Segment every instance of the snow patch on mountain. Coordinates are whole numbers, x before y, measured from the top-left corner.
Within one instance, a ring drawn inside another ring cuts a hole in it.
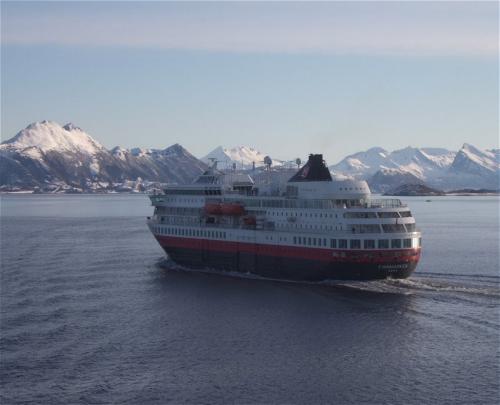
[[[425,157],[431,161],[436,165],[442,168],[448,168],[453,162],[456,152],[450,151],[446,149],[442,148],[420,148],[420,150]]]
[[[348,156],[338,163],[329,168],[336,173],[343,174],[347,176],[355,176],[371,174],[375,173],[382,166],[387,166],[388,162],[387,157],[388,152],[382,148],[378,147],[374,147],[362,152],[359,152]],[[392,167],[392,165],[388,166]]]

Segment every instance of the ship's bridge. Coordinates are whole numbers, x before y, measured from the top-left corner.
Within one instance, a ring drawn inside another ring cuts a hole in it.
[[[292,198],[311,199],[359,200],[366,200],[370,198],[371,193],[368,184],[364,181],[360,181],[349,179],[332,179],[330,172],[325,163],[321,154],[310,154],[308,162],[287,182],[287,196]]]

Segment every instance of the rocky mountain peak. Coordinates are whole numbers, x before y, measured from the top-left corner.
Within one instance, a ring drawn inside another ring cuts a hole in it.
[[[79,127],[70,122],[63,126],[64,129],[68,131],[79,131],[83,132],[83,130]]]

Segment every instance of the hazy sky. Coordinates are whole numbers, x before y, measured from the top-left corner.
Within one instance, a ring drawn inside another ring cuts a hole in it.
[[[72,120],[108,147],[163,147],[179,142],[199,157],[217,146],[250,145],[277,158],[291,158],[321,151],[331,164],[348,154],[376,145],[390,150],[407,146],[439,146],[457,149],[466,141],[484,149],[498,146],[498,4],[494,2],[411,2],[250,3],[100,2],[2,2],[2,140],[7,139],[33,121],[47,119],[65,123]]]

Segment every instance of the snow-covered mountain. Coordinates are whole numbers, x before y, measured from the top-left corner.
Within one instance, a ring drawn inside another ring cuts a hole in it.
[[[481,150],[471,145],[466,143],[457,153],[453,162],[449,169],[447,176],[443,179],[437,179],[446,184],[446,188],[471,188],[500,189],[500,164],[498,150]]]
[[[264,158],[269,155],[263,153],[251,147],[245,146],[239,146],[231,148],[226,148],[219,146],[216,148],[201,159],[205,163],[209,164],[211,159],[216,159],[219,163],[219,167],[223,168],[227,167],[228,168],[235,164],[238,169],[251,169],[255,163],[255,167],[264,166]],[[283,161],[275,159],[270,155],[274,165],[282,165]]]
[[[135,148],[131,150],[117,147],[110,151],[77,126],[70,124],[63,126],[51,121],[43,121],[31,124],[10,139],[0,144],[0,187],[5,190],[14,189],[32,189],[36,187],[44,189],[53,189],[59,187],[71,187],[76,189],[85,190],[112,188],[113,184],[141,179],[152,182],[186,182],[191,180],[202,172],[207,167],[181,146],[177,144],[162,150]]]
[[[7,141],[2,143],[2,149],[8,148],[9,149],[23,150],[29,148],[35,147],[40,151],[44,153],[51,151],[61,151],[84,154],[90,156],[105,151],[104,147],[80,128],[71,123],[61,126],[55,122],[45,121],[37,122],[31,124]]]
[[[337,164],[330,167],[332,171],[359,178],[367,178],[375,174],[377,171],[385,169],[395,169],[410,173],[415,176],[423,180],[426,180],[440,176],[451,166],[456,153],[446,149],[436,148],[417,148],[409,147],[391,152],[381,148],[377,147],[348,156]]]
[[[410,147],[390,152],[380,148],[374,148],[348,156],[337,164],[330,167],[333,172],[358,178],[368,180],[372,188],[376,190],[383,190],[396,184],[411,180],[412,185],[418,180],[434,187],[445,189],[450,189],[462,187],[499,189],[498,180],[500,168],[498,150],[482,151],[468,144],[464,144],[461,150],[456,152],[440,148],[418,148]]]
[[[500,164],[498,160],[498,150],[494,151],[483,151],[467,143],[458,151],[450,168],[451,171],[459,173],[475,174],[486,175],[494,173],[500,169]]]

